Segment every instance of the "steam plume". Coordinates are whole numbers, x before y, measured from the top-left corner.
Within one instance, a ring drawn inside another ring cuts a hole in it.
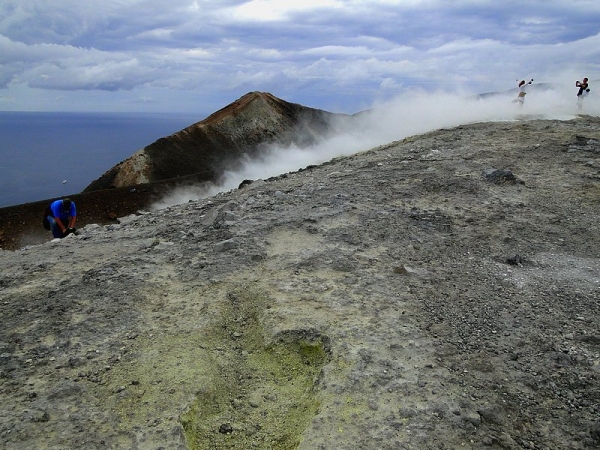
[[[510,121],[526,119],[553,119],[568,120],[576,117],[577,112],[575,91],[566,89],[547,88],[530,90],[522,106],[511,102],[516,93],[468,97],[463,94],[436,93],[407,93],[384,103],[376,104],[370,110],[354,116],[351,128],[342,123],[332,124],[338,131],[335,136],[311,147],[305,148],[294,147],[284,148],[271,147],[258,158],[243,161],[241,169],[227,172],[219,185],[207,185],[175,190],[155,205],[158,209],[212,195],[238,187],[243,180],[264,179],[300,169],[310,165],[323,163],[335,157],[352,154],[410,136],[448,127],[469,123],[493,121]],[[582,113],[597,116],[600,112],[600,106],[589,97]]]

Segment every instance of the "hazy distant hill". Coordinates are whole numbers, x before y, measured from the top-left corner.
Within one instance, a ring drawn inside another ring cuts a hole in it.
[[[282,100],[268,93],[251,92],[201,121],[167,137],[159,139],[115,166],[89,185],[83,192],[153,182],[178,178],[193,177],[195,181],[217,181],[225,169],[232,169],[242,157],[255,155],[267,145],[271,144],[307,146],[329,134],[333,117],[349,117],[303,106]]]

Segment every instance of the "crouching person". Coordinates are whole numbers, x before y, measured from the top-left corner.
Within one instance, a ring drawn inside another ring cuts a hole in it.
[[[75,228],[76,218],[76,208],[75,203],[68,198],[63,199],[52,202],[47,211],[46,220],[44,225],[51,230],[54,238],[63,238],[72,233],[76,232]],[[48,226],[45,225],[47,221]]]

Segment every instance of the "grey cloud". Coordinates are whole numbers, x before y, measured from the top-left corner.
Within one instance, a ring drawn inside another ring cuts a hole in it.
[[[4,36],[0,35],[0,61],[4,64],[10,64],[11,62],[34,63],[38,61],[44,61],[59,58],[73,58],[82,56],[83,53],[90,52],[90,50],[61,45],[51,44],[43,44],[29,45],[19,42],[13,41]]]
[[[152,81],[152,77],[134,60],[127,61],[107,61],[86,65],[73,61],[63,61],[59,64],[45,63],[23,73],[23,77],[31,87],[60,90],[103,90],[107,91],[130,90],[139,85]]]
[[[453,89],[463,83],[474,90],[489,90],[505,84],[498,76],[513,81],[513,73],[552,72],[567,61],[581,63],[597,59],[596,31],[591,32],[593,23],[600,21],[600,8],[588,2],[575,0],[567,4],[559,1],[452,1],[430,0],[406,2],[378,1],[345,2],[343,8],[323,8],[292,11],[278,20],[263,22],[233,15],[231,9],[248,1],[165,0],[82,2],[78,0],[4,0],[0,5],[0,61],[3,65],[0,87],[18,83],[45,89],[72,90],[131,90],[142,86],[169,90],[230,91],[244,88],[288,92],[303,91],[316,98],[323,92],[330,96],[331,86],[366,98],[381,90],[381,86],[398,90],[413,87]]]
[[[125,54],[103,52],[96,50],[50,44],[27,45],[19,42],[14,42],[4,36],[0,36],[0,61],[3,65],[3,75],[0,79],[0,86],[6,87],[9,83],[15,81],[39,88],[63,90],[91,89],[106,90],[128,90],[140,85],[153,81],[157,75],[156,68],[145,65],[137,59]]]
[[[225,38],[242,38],[250,44],[263,45],[268,41],[272,45],[290,48],[302,48],[302,41],[334,45],[356,36],[380,36],[398,44],[416,45],[439,40],[451,40],[466,37],[477,39],[489,38],[516,43],[552,43],[582,38],[596,33],[600,11],[588,2],[574,1],[567,3],[555,1],[494,1],[472,2],[463,1],[383,2],[354,2],[345,4],[343,8],[325,8],[291,11],[286,20],[266,22],[246,21],[227,12],[228,8],[248,2],[213,2],[187,0],[128,2],[113,0],[93,3],[70,0],[4,0],[0,9],[0,32],[14,40],[29,44],[44,43],[68,44],[105,50],[140,49],[158,45],[169,47],[190,48],[202,41],[213,46]],[[163,30],[169,33],[154,33]]]
[[[13,66],[11,67],[3,66],[3,70],[0,73],[0,88],[6,88],[13,80],[17,75],[23,71],[23,67]]]

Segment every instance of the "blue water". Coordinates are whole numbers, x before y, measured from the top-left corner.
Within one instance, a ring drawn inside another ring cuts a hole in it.
[[[167,136],[203,119],[206,116],[165,114],[121,113],[5,112],[0,112],[0,207],[24,203],[78,193],[113,166],[159,138]]]

